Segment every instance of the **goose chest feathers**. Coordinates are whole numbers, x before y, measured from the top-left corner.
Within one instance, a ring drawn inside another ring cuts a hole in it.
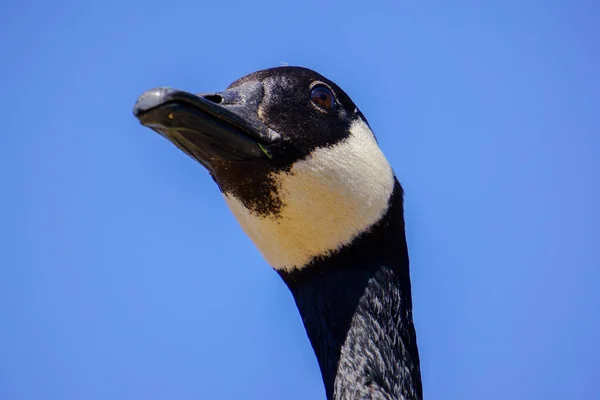
[[[422,399],[422,392],[418,350],[413,322],[409,264],[403,213],[403,191],[365,118],[350,98],[339,86],[314,71],[298,67],[279,67],[256,72],[236,80],[223,92],[195,94],[169,88],[156,88],[143,93],[134,106],[134,114],[143,125],[153,129],[206,168],[241,227],[291,290],[319,364],[327,399]]]

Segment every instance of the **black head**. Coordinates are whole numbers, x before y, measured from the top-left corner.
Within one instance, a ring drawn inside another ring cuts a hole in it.
[[[332,146],[347,137],[352,122],[358,118],[365,120],[351,99],[338,85],[312,70],[300,67],[279,67],[255,72],[233,82],[225,91],[195,94],[168,88],[158,88],[145,92],[134,105],[134,114],[142,124],[155,130],[208,169],[223,192],[233,192],[247,202],[255,204],[273,188],[267,177],[270,172],[289,169],[293,163],[306,157],[317,148]]]

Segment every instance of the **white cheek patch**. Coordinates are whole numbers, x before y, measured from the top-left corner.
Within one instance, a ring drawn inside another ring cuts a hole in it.
[[[391,167],[377,144],[372,132],[364,121],[358,120],[351,126],[349,138],[331,147],[317,149],[304,159],[294,163],[290,172],[274,174],[274,178],[279,187],[277,195],[283,203],[278,215],[266,216],[253,213],[231,194],[225,194],[225,200],[245,232],[251,239],[265,258],[275,269],[287,271],[307,265],[313,258],[326,255],[346,245],[381,219],[388,207],[388,203],[394,187],[394,177]]]

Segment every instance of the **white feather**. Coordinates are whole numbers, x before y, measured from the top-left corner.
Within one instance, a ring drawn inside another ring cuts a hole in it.
[[[313,258],[327,255],[345,245],[379,221],[388,208],[388,201],[394,188],[394,177],[391,167],[379,147],[372,132],[364,121],[358,119],[351,127],[349,137],[331,147],[316,149],[307,157],[294,163],[290,172],[281,172],[273,176],[279,187],[277,194],[283,205],[278,215],[262,216],[251,212],[237,199],[230,194],[225,194],[225,200],[245,232],[258,248],[268,263],[278,270],[290,270],[307,265]]]

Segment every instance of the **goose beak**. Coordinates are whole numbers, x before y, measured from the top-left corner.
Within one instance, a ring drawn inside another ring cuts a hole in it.
[[[258,107],[264,94],[262,84],[255,82],[219,93],[196,94],[165,87],[160,87],[147,91],[140,96],[134,106],[133,113],[141,124],[157,132],[170,141],[185,153],[213,172],[215,163],[245,161],[267,156],[266,146],[273,141],[272,132],[258,119]]]

